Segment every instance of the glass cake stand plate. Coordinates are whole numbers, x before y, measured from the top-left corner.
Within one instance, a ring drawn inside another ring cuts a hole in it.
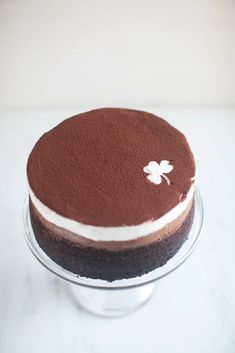
[[[193,223],[187,239],[176,255],[171,258],[165,265],[154,270],[144,275],[134,278],[118,280],[111,282],[103,280],[87,278],[77,275],[63,268],[57,264],[50,258],[46,254],[39,246],[37,242],[31,226],[29,211],[28,197],[26,198],[23,217],[24,221],[25,237],[27,244],[34,255],[43,266],[59,278],[67,282],[74,298],[78,304],[91,313],[103,316],[112,317],[117,317],[126,315],[134,311],[148,301],[151,297],[154,291],[156,282],[178,268],[189,256],[194,250],[199,238],[203,220],[203,206],[200,194],[198,190],[195,191],[195,211]]]

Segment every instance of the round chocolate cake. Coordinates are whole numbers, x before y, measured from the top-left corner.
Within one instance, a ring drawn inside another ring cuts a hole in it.
[[[34,147],[28,159],[27,171],[29,186],[31,224],[39,245],[49,257],[64,268],[80,276],[110,281],[143,275],[166,263],[179,249],[187,238],[192,223],[194,211],[194,191],[195,165],[193,156],[185,136],[164,120],[150,113],[130,109],[104,108],[80,114],[67,119],[41,137]]]

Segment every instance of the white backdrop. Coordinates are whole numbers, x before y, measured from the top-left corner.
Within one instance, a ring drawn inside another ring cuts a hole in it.
[[[121,0],[117,1],[107,0],[0,0],[0,108],[16,107],[45,108],[76,107],[82,104],[103,105],[161,105],[230,107],[235,105],[235,0],[147,0],[143,1],[133,0]]]

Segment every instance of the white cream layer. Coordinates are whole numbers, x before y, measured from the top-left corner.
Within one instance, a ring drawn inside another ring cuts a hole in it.
[[[31,188],[29,188],[30,197],[35,207],[38,211],[47,221],[72,232],[80,236],[96,241],[122,241],[133,240],[153,233],[165,227],[169,223],[173,221],[182,214],[189,204],[193,197],[195,188],[193,183],[184,201],[181,202],[166,214],[157,220],[145,222],[141,224],[130,226],[110,227],[106,227],[87,225],[74,220],[72,220],[56,213],[41,202],[35,195]]]

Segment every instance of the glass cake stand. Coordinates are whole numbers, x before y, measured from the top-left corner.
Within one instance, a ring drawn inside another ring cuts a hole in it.
[[[24,224],[26,241],[30,249],[34,255],[43,266],[59,278],[65,281],[69,286],[73,297],[79,305],[88,311],[94,314],[109,317],[117,317],[126,315],[136,310],[148,301],[154,292],[155,286],[157,281],[166,276],[179,267],[189,256],[194,250],[199,238],[203,220],[203,204],[198,190],[196,190],[195,197],[195,213],[193,223],[188,238],[178,252],[165,265],[139,277],[127,279],[118,280],[111,282],[103,280],[87,278],[77,275],[63,268],[57,264],[50,258],[46,254],[39,246],[37,242],[32,228],[29,214],[28,197],[26,199],[24,207]]]

